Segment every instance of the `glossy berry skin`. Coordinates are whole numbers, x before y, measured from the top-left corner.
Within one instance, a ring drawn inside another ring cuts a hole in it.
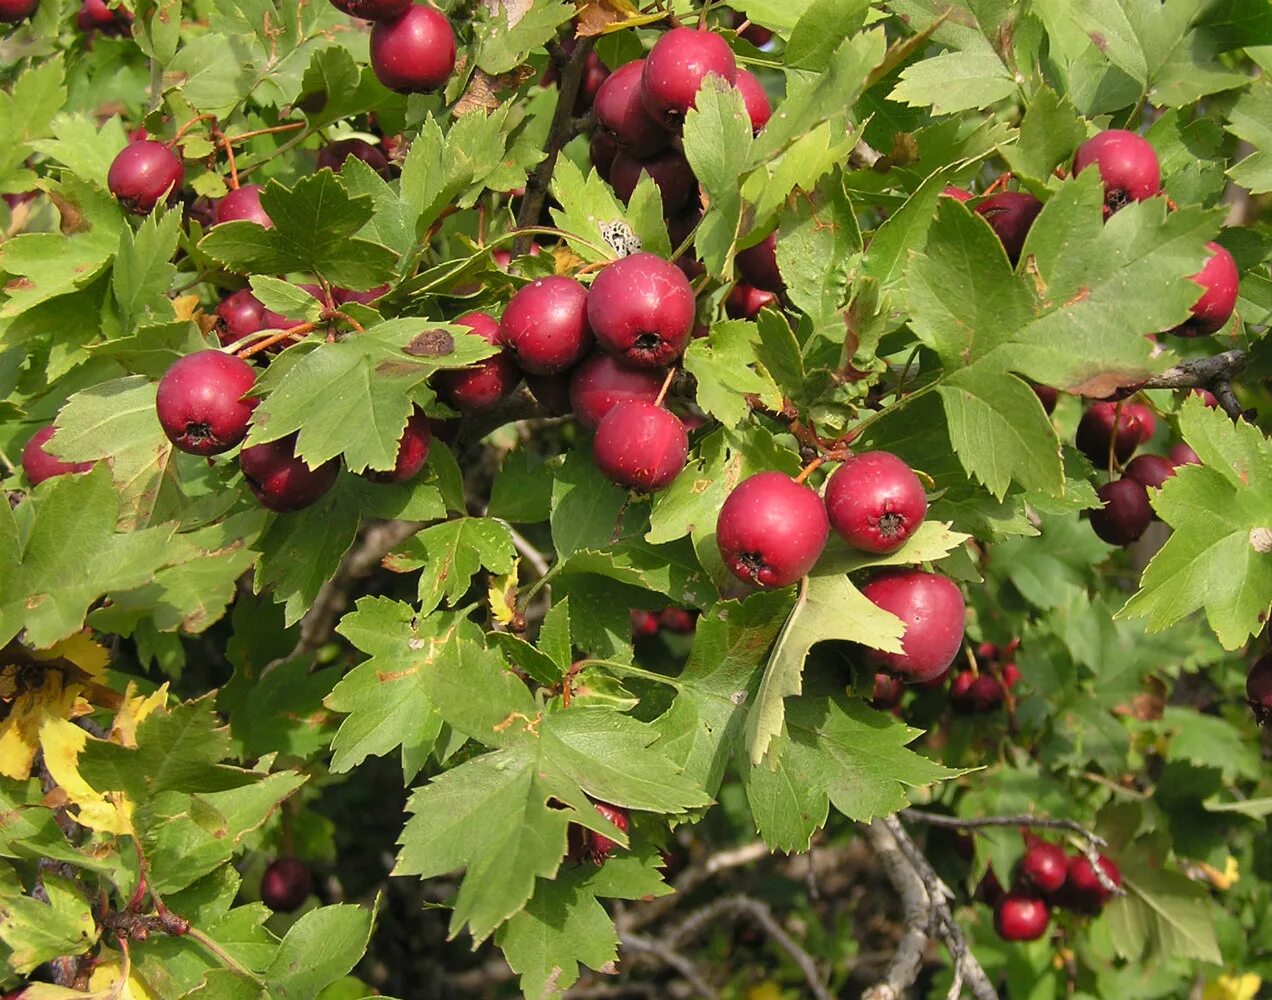
[[[758,134],[770,120],[772,113],[771,102],[760,80],[752,72],[738,67],[734,84],[743,97],[748,115],[751,121],[753,134]]]
[[[952,665],[963,640],[966,610],[963,594],[947,576],[910,569],[885,571],[873,578],[862,589],[862,594],[879,607],[899,617],[906,627],[901,641],[902,653],[891,653],[871,649],[868,654],[868,661],[878,669],[888,671],[908,683],[924,682],[935,678]]]
[[[233,221],[243,221],[252,222],[268,229],[273,227],[273,222],[261,206],[260,195],[262,189],[260,185],[249,184],[231,191],[215,203],[215,224]]]
[[[1235,308],[1239,291],[1239,274],[1235,261],[1229,251],[1216,242],[1208,242],[1207,247],[1211,253],[1201,271],[1189,279],[1204,288],[1203,294],[1192,307],[1190,319],[1172,331],[1179,335],[1191,337],[1213,334],[1221,329],[1229,320]]]
[[[626,204],[633,195],[643,172],[648,174],[660,192],[665,213],[673,213],[684,207],[690,200],[697,187],[697,181],[687,160],[682,154],[674,150],[668,150],[649,159],[639,160],[624,152],[617,153],[610,166],[609,181],[620,199]]]
[[[240,453],[240,466],[248,484],[260,503],[268,509],[280,513],[297,511],[313,504],[329,491],[338,476],[339,462],[335,458],[313,469],[295,454],[296,434],[285,438],[245,448]]]
[[[168,368],[157,387],[156,410],[163,431],[178,449],[190,454],[207,456],[222,453],[240,443],[245,438],[256,400],[244,397],[255,384],[255,371],[244,359],[215,350],[206,350],[180,358]]]
[[[1006,941],[1033,941],[1042,937],[1048,926],[1050,914],[1048,905],[1040,898],[1020,892],[1013,891],[998,901],[994,909],[994,925],[999,936]]]
[[[413,0],[331,0],[333,6],[342,12],[356,18],[372,21],[392,20],[404,14],[412,4]]]
[[[588,292],[577,280],[563,276],[549,276],[537,280],[517,291],[508,302],[499,327],[499,340],[513,352],[522,371],[539,375],[549,375],[564,371],[580,361],[589,352],[594,340],[593,333],[588,323]]]
[[[888,711],[894,709],[900,704],[904,691],[904,686],[900,680],[886,673],[878,672],[874,676],[873,691],[870,701],[872,707],[882,711]]]
[[[753,475],[739,483],[725,500],[718,515],[716,541],[725,565],[740,580],[765,588],[785,587],[801,579],[814,567],[824,548],[829,534],[829,524],[824,505],[815,491],[780,472],[768,471]]]
[[[431,432],[429,419],[421,410],[416,409],[409,418],[399,442],[394,468],[390,470],[368,470],[365,475],[371,481],[384,484],[406,482],[412,479],[420,472],[428,457],[431,441]]]
[[[1105,192],[1105,214],[1110,214],[1132,201],[1141,201],[1156,195],[1160,190],[1160,166],[1156,153],[1149,142],[1134,132],[1113,129],[1104,131],[1083,143],[1076,153],[1073,168],[1075,175],[1095,164],[1103,181]]]
[[[180,158],[165,144],[150,139],[130,143],[113,160],[108,173],[108,187],[111,192],[130,213],[146,215],[164,198],[170,204],[175,202],[184,180],[184,168]]]
[[[997,710],[1003,703],[1005,696],[1002,684],[991,674],[966,671],[955,676],[951,686],[949,698],[951,705],[958,711],[970,714],[984,714]]]
[[[1058,401],[1058,390],[1052,387],[1035,384],[1031,384],[1031,387],[1041,403],[1045,412],[1049,415],[1053,413]]]
[[[1136,456],[1124,468],[1122,477],[1133,479],[1145,487],[1160,489],[1166,480],[1174,474],[1175,467],[1170,460],[1161,456],[1144,454]]]
[[[1126,462],[1141,443],[1151,436],[1151,429],[1146,428],[1141,407],[1123,404],[1119,415],[1118,404],[1111,402],[1098,402],[1089,407],[1080,420],[1075,437],[1076,447],[1098,468],[1106,468],[1109,462],[1110,443],[1113,443],[1114,454],[1119,462]]]
[[[570,399],[572,411],[580,424],[590,429],[595,428],[610,410],[620,403],[634,400],[652,403],[659,393],[666,374],[662,369],[630,367],[617,357],[604,352],[596,352],[572,371],[570,379]]]
[[[641,97],[641,80],[645,65],[644,58],[624,64],[613,72],[600,86],[593,101],[593,110],[601,127],[612,135],[619,148],[638,159],[648,159],[668,148],[672,137],[646,110]]]
[[[1172,446],[1169,453],[1169,459],[1176,468],[1182,465],[1199,465],[1203,464],[1194,449],[1184,442],[1179,442]]]
[[[1100,883],[1091,864],[1084,855],[1079,854],[1070,857],[1067,866],[1065,892],[1066,901],[1078,909],[1097,908],[1108,902],[1114,895]],[[1122,880],[1119,869],[1113,861],[1104,855],[1099,855],[1099,864],[1112,883],[1117,886],[1121,886]]]
[[[694,106],[698,91],[709,74],[718,75],[731,84],[736,80],[737,68],[733,53],[723,38],[709,31],[681,27],[665,32],[654,45],[646,59],[642,75],[641,96],[647,111],[667,128],[678,129],[689,109]]]
[[[480,412],[493,407],[513,392],[521,380],[521,372],[511,354],[501,348],[499,353],[478,361],[467,369],[442,371],[435,376],[434,381],[439,397],[449,405],[464,413]],[[500,346],[498,323],[486,313],[471,312],[455,319],[457,324],[466,326],[492,345]]]
[[[611,132],[602,129],[598,129],[593,132],[589,146],[589,158],[598,175],[603,180],[609,182],[613,163],[620,151],[618,143]]]
[[[1189,395],[1199,397],[1207,408],[1217,408],[1218,404],[1217,398],[1213,393],[1208,390],[1196,387],[1190,390]]]
[[[76,25],[84,32],[98,31],[104,34],[113,35],[125,33],[132,21],[132,15],[122,8],[111,9],[104,0],[82,0],[81,7],[76,16]]]
[[[587,829],[584,834],[583,858],[599,865],[603,864],[619,845],[608,836]],[[627,811],[621,807],[598,802],[593,804],[599,813],[625,834],[629,827],[629,817]]]
[[[442,87],[450,78],[456,62],[456,41],[450,22],[446,16],[432,7],[413,5],[400,17],[390,21],[377,21],[372,29],[370,50],[372,70],[384,86],[400,93],[426,93]]]
[[[667,487],[685,467],[688,451],[688,435],[683,425],[676,416],[660,406],[639,400],[622,402],[611,409],[597,426],[593,447],[594,459],[599,470],[606,479],[625,488],[647,493]]]
[[[263,874],[260,889],[261,901],[274,912],[291,912],[300,907],[312,892],[313,887],[312,876],[307,866],[297,858],[285,857],[272,861]]]
[[[343,288],[333,288],[334,305],[338,306],[353,302],[365,305],[370,305],[385,295],[391,287],[387,284],[383,284],[364,291],[355,291]]]
[[[1021,881],[1045,895],[1057,892],[1065,884],[1067,873],[1067,857],[1063,848],[1056,844],[1039,841],[1029,847],[1020,860],[1018,874]]]
[[[776,258],[777,231],[773,231],[759,242],[737,253],[735,261],[742,278],[753,287],[778,294],[784,293],[785,284],[780,272]]]
[[[1272,718],[1272,654],[1265,654],[1251,667],[1246,680],[1246,698],[1259,725],[1265,727]]]
[[[35,486],[48,479],[65,474],[86,472],[92,469],[93,462],[69,462],[61,459],[48,452],[45,447],[56,431],[52,424],[39,430],[29,439],[22,452],[21,462],[24,474],[31,485]]]
[[[1145,487],[1134,479],[1123,478],[1105,484],[1097,489],[1097,497],[1104,503],[1104,507],[1090,511],[1091,526],[1099,538],[1109,544],[1117,546],[1125,546],[1141,537],[1153,519],[1153,512]]]
[[[778,298],[774,293],[759,289],[739,281],[730,291],[725,302],[726,315],[734,319],[753,319],[765,308],[776,304]]]
[[[0,0],[0,23],[17,23],[32,15],[38,7],[38,0]]]
[[[248,287],[231,294],[219,303],[215,311],[218,318],[217,328],[218,338],[223,346],[227,346],[250,334],[269,329],[285,329],[296,324],[291,320],[265,308]]]
[[[352,157],[359,159],[381,175],[386,175],[389,171],[389,161],[383,152],[377,147],[361,139],[351,138],[331,143],[318,151],[316,165],[317,170],[330,169],[334,172],[340,172],[346,160]]]
[[[893,552],[903,545],[923,521],[927,511],[927,501],[921,482],[906,463],[891,453],[876,450],[850,456],[829,478],[825,491],[825,501],[831,526],[849,545],[866,552],[881,554]]]
[[[1028,232],[1043,207],[1041,200],[1025,192],[1005,191],[983,199],[972,209],[985,219],[998,237],[1013,267],[1018,263]]]
[[[654,255],[642,252],[623,257],[605,266],[595,279],[587,297],[587,318],[599,346],[633,367],[659,367],[668,365],[681,356],[691,336],[696,310],[695,296],[688,280],[678,267]]]

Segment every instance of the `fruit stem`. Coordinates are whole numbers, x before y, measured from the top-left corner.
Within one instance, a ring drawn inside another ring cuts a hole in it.
[[[795,478],[796,483],[803,484],[811,473],[820,467],[826,461],[826,457],[819,455],[810,462]]]
[[[345,321],[357,332],[361,334],[365,334],[366,330],[356,319],[344,312],[339,310],[331,309],[329,310],[324,310],[322,314],[323,319],[337,318]]]
[[[237,168],[231,141],[224,134],[220,134],[220,139],[225,152],[230,173],[230,186],[231,190],[239,190],[239,184]]]
[[[231,143],[235,143],[267,134],[271,134],[294,130],[305,126],[305,122],[295,122],[251,131],[231,137],[227,137],[227,141]]]
[[[712,4],[712,0],[705,0],[701,9],[698,24],[698,30],[704,30],[706,29],[708,13]]]
[[[665,378],[657,396],[654,401],[654,407],[661,407],[678,369],[673,367],[668,372]]]
[[[1012,175],[1010,172],[1003,172],[984,190],[983,195],[990,195],[1001,189],[1005,189],[1008,181]]]
[[[311,322],[306,322],[269,336],[237,354],[242,359],[246,359],[271,347],[290,339],[302,336],[314,330],[318,324]]]
[[[180,127],[169,144],[171,146],[177,144],[187,131],[199,122],[206,120],[216,121],[216,115],[209,113],[203,113],[191,119]]]

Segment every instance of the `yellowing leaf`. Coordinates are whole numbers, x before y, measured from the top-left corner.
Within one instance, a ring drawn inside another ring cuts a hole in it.
[[[34,658],[41,661],[61,660],[66,661],[83,671],[87,678],[95,680],[104,678],[109,662],[109,653],[104,647],[93,641],[87,631],[81,631],[55,643],[46,649],[31,652]]]
[[[47,721],[74,718],[91,712],[91,706],[80,696],[84,688],[77,684],[65,685],[61,670],[43,670],[38,667],[9,665],[0,668],[0,699],[12,701],[8,716],[0,724],[0,774],[15,780],[24,780],[29,777],[38,745],[41,728]]]
[[[73,817],[81,824],[102,832],[130,836],[133,832],[131,821],[132,804],[122,792],[99,793],[84,780],[78,769],[78,756],[86,745],[89,738],[87,733],[64,719],[49,719],[40,730],[40,743],[44,751],[45,763],[54,781],[78,810]]]
[[[167,703],[168,683],[164,684],[149,696],[143,697],[135,694],[135,686],[130,683],[125,694],[124,700],[116,715],[112,729],[112,735],[125,747],[136,748],[136,729],[144,719],[157,709],[163,708]]]
[[[1198,866],[1209,881],[1218,889],[1222,891],[1229,889],[1239,880],[1240,876],[1239,864],[1236,858],[1229,855],[1222,870],[1216,868],[1204,862],[1199,862]]]
[[[95,968],[89,980],[89,988],[92,993],[104,997],[111,997],[115,1000],[157,1000],[156,994],[152,992],[136,971],[122,964],[116,953],[104,948],[101,956],[110,956]]]
[[[492,619],[497,623],[506,627],[512,622],[516,614],[516,595],[520,560],[516,560],[510,573],[503,576],[492,576],[488,589],[488,595]]]
[[[1254,1000],[1261,986],[1261,978],[1252,972],[1239,975],[1221,975],[1214,981],[1206,985],[1202,994],[1203,1000]]]

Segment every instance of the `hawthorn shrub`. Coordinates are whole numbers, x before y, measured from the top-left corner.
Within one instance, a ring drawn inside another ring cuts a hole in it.
[[[1272,599],[1272,449],[1258,421],[1269,372],[1272,12],[1265,0],[950,0],[652,0],[82,0],[0,0],[0,462],[0,988],[21,997],[248,998],[619,995],[1252,997],[1272,969],[1264,721],[1272,711],[1265,624]]]

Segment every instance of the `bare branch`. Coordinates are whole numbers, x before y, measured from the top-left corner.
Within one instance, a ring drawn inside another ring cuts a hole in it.
[[[718,997],[718,992],[704,980],[693,963],[663,940],[646,937],[631,933],[620,933],[620,943],[624,948],[647,956],[656,962],[669,966],[677,971],[686,982],[703,997],[714,1000]]]
[[[927,890],[917,872],[901,853],[894,836],[881,820],[875,819],[866,829],[866,835],[890,881],[901,897],[906,928],[883,978],[863,993],[863,1000],[900,1000],[907,995],[919,973],[931,923],[931,905]]]
[[[1220,379],[1227,379],[1245,367],[1249,357],[1245,351],[1234,349],[1213,356],[1188,360],[1147,380],[1142,387],[1150,389],[1172,389],[1210,386]]]

